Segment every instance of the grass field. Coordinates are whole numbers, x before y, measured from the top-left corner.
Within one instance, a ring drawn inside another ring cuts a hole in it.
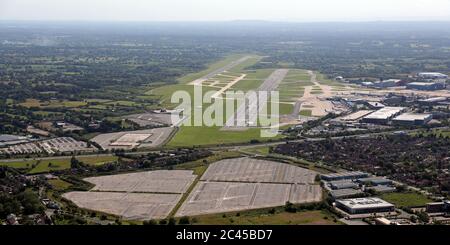
[[[381,197],[382,199],[395,205],[399,207],[408,207],[423,206],[427,203],[432,202],[432,200],[421,194],[413,192],[409,192],[405,193],[390,193],[382,194]]]
[[[179,131],[171,141],[166,145],[170,147],[193,146],[218,145],[236,143],[245,143],[251,140],[259,140],[264,141],[270,139],[276,139],[282,136],[278,136],[273,138],[261,138],[259,128],[251,128],[244,131],[220,131],[221,127],[204,127],[181,127]]]
[[[48,180],[48,181],[52,186],[54,189],[59,190],[64,190],[72,186],[73,185],[63,180],[59,179],[50,179],[52,180]]]
[[[235,212],[225,214],[216,214],[199,216],[195,216],[196,224],[201,225],[335,225],[340,224],[338,221],[334,222],[335,220],[331,214],[325,211],[306,211],[294,213],[282,212],[270,214],[265,210],[256,210],[252,211]]]
[[[41,101],[34,99],[28,99],[24,102],[19,104],[22,106],[29,108],[35,107],[40,108],[64,108],[62,107],[70,108],[74,108],[81,107],[87,105],[87,103],[83,101],[59,101],[55,100],[47,101]]]
[[[311,116],[312,115],[312,111],[310,110],[300,110],[299,114],[303,116]]]
[[[66,158],[56,159],[34,160],[31,159],[26,161],[8,162],[0,162],[0,166],[8,166],[13,168],[26,169],[30,169],[29,174],[33,174],[42,173],[53,171],[66,169],[70,168],[70,164],[71,156]],[[86,164],[93,165],[101,165],[110,162],[116,161],[119,158],[115,156],[78,156],[77,159],[82,162]]]
[[[256,154],[261,155],[268,155],[269,153],[269,147],[265,146],[263,147],[259,147],[251,148],[243,150],[243,152],[248,153]]]
[[[23,169],[31,168],[31,166],[36,162],[34,161],[16,161],[14,162],[0,162],[0,166],[7,166],[12,168],[16,168]]]

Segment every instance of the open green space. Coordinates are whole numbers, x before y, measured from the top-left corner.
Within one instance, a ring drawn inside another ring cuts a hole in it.
[[[43,173],[53,171],[66,169],[70,168],[71,156],[66,158],[61,158],[38,160],[32,160],[34,159],[8,162],[0,162],[0,166],[6,166],[14,168],[23,169],[31,169],[28,173],[32,174]],[[118,157],[114,156],[77,156],[76,158],[80,161],[86,164],[93,165],[100,165],[111,162],[117,161]]]
[[[433,201],[432,200],[425,196],[419,193],[413,192],[408,192],[404,193],[390,193],[382,194],[381,197],[382,199],[395,205],[398,207],[414,207],[427,205],[425,204]]]
[[[299,114],[303,116],[311,116],[312,115],[312,111],[310,110],[300,110]]]
[[[258,147],[250,148],[243,150],[243,152],[248,153],[262,155],[268,155],[269,153],[269,148],[268,146],[264,146],[262,147]]]
[[[261,128],[250,128],[243,131],[239,130],[233,131],[225,131],[221,130],[222,127],[215,126],[211,127],[201,126],[203,127],[185,127],[183,126],[170,142],[166,145],[170,147],[194,146],[217,145],[237,143],[246,143],[255,140],[266,141],[270,139],[277,139],[282,136],[278,136],[273,138],[265,138],[261,137],[260,132]]]
[[[11,162],[0,162],[0,166],[5,166],[13,168],[23,169],[27,169],[32,167],[32,165],[36,162],[34,161],[13,161]]]
[[[52,179],[47,181],[49,182],[49,183],[54,189],[59,190],[65,190],[72,186],[73,185],[63,180],[59,179]]]
[[[340,224],[329,212],[320,210],[310,211],[305,211],[293,213],[285,212],[279,212],[271,214],[266,210],[256,210],[252,211],[235,212],[224,214],[216,214],[197,216],[195,218],[195,224],[202,225],[270,225],[335,225]]]

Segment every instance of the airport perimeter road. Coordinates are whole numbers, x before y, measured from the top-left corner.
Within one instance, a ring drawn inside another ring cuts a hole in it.
[[[237,115],[243,115],[247,118],[249,111],[254,111],[258,108],[258,104],[261,105],[267,105],[267,102],[270,101],[270,94],[265,98],[265,102],[260,100],[264,98],[258,98],[260,99],[255,101],[253,100],[243,104],[237,109],[235,114],[226,121],[224,128],[236,127],[238,125],[236,121],[240,116]],[[268,91],[266,92],[274,91],[287,74],[289,70],[287,69],[277,69],[264,81],[256,91],[256,92],[263,91]],[[251,123],[256,124],[256,122],[249,122],[246,118],[245,122],[245,126],[252,126]],[[264,108],[259,108],[260,111]]]
[[[202,82],[212,78],[217,75],[226,71],[242,63],[251,58],[251,56],[245,56],[241,58],[228,64],[209,73],[195,80],[190,83],[192,85],[201,84]]]

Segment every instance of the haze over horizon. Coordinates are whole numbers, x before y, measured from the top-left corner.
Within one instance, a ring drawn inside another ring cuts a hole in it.
[[[150,1],[140,0],[46,0],[35,1],[31,0],[0,0],[0,20],[33,20],[68,21],[221,21],[244,20],[303,22],[353,22],[376,21],[450,21],[450,0],[435,0],[431,1],[421,0],[367,0],[363,1],[353,0],[343,0],[339,1],[325,0],[306,1],[302,0],[286,0],[268,1],[248,0],[244,1],[234,0],[154,0]]]

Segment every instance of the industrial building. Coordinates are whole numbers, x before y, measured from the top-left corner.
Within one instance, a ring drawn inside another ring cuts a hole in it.
[[[431,121],[433,117],[431,114],[423,114],[409,113],[405,113],[396,117],[392,120],[393,124],[398,125],[411,126],[420,125],[424,125]]]
[[[378,81],[373,83],[372,87],[379,88],[385,88],[398,86],[396,85],[402,80],[394,79],[387,79],[389,80]]]
[[[19,136],[6,134],[0,134],[0,147],[9,146],[7,145],[12,145],[29,142],[30,141],[30,137],[23,136]]]
[[[439,202],[427,203],[426,208],[427,213],[441,213],[450,212],[450,201],[448,200],[444,200],[443,202]]]
[[[413,82],[408,84],[407,84],[406,88],[409,89],[422,90],[431,91],[436,90],[440,90],[445,89],[445,83],[431,82]]]
[[[362,110],[355,112],[348,115],[344,116],[338,119],[341,121],[352,122],[353,122],[357,121],[363,117],[366,116],[371,113],[375,111],[372,110]]]
[[[384,178],[376,177],[371,177],[369,178],[361,178],[357,180],[357,182],[363,184],[367,184],[375,186],[380,185],[390,185],[393,183],[392,180]]]
[[[375,88],[381,88],[379,89],[393,87],[398,86],[398,85],[401,81],[402,80],[394,79],[390,79],[386,80],[371,82],[362,82],[361,84],[364,86]]]
[[[345,172],[328,174],[324,174],[320,176],[322,180],[329,181],[348,180],[356,179],[365,178],[369,176],[368,173],[363,172],[359,171],[353,171],[349,172]]]
[[[423,73],[418,73],[418,77],[422,78],[423,79],[433,79],[431,80],[440,79],[448,79],[448,75],[446,75],[441,73],[433,72],[421,72]]]
[[[445,102],[449,99],[446,97],[433,97],[431,98],[419,100],[418,101],[419,104],[425,106],[432,106],[442,102]]]
[[[362,190],[358,189],[340,189],[336,190],[332,190],[331,189],[330,194],[333,198],[334,199],[347,198],[356,197],[362,195],[364,192]]]
[[[381,213],[391,212],[395,211],[394,205],[383,200],[379,198],[372,197],[370,198],[360,198],[350,199],[336,200],[336,207],[350,214],[360,214]]]
[[[376,185],[378,186],[374,186],[366,188],[368,190],[373,190],[379,193],[383,193],[394,192],[396,191],[396,187],[392,186],[382,185]]]
[[[403,107],[385,107],[381,109],[364,117],[361,122],[368,123],[383,124],[387,124],[390,120],[405,110],[405,108]]]
[[[385,106],[385,105],[379,102],[367,102],[367,105],[372,109],[381,109],[387,106]]]
[[[346,189],[357,188],[359,185],[351,181],[347,180],[342,180],[338,181],[334,181],[328,182],[331,188],[331,189],[335,190],[340,189]]]

